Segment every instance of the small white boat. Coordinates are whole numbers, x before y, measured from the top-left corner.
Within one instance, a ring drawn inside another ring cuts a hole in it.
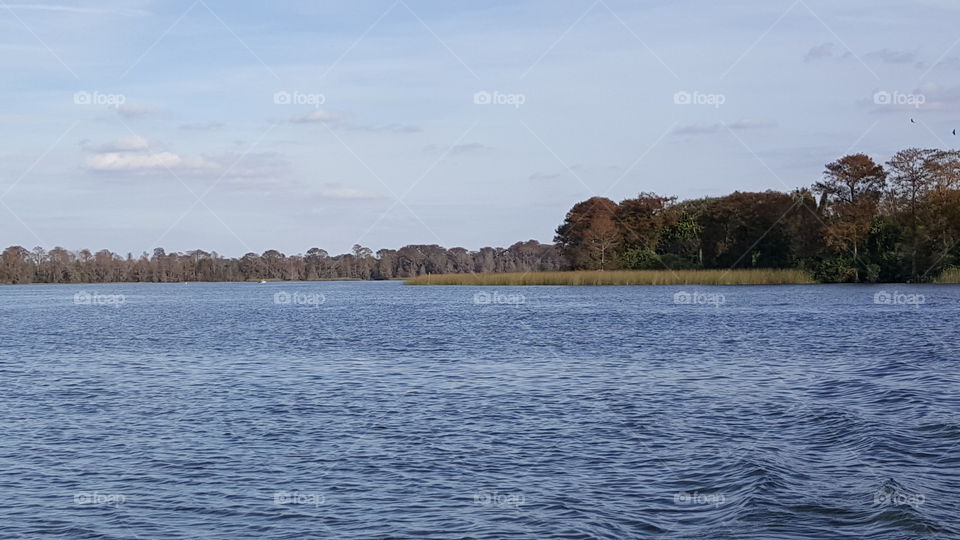
[[[262,284],[266,284],[267,282],[266,280],[262,280],[258,283]]]

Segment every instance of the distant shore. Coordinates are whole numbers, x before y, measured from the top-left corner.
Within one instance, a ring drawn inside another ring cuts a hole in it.
[[[822,284],[805,271],[796,269],[737,269],[727,270],[717,269],[665,270],[599,270],[439,274],[426,274],[411,278],[395,278],[387,280],[370,280],[343,278],[300,280],[266,279],[261,281],[272,283],[392,282],[401,281],[407,285],[513,286],[589,286],[662,285],[791,285]],[[176,284],[237,283],[260,284],[261,280],[188,280],[184,281],[120,281],[53,283],[38,282],[32,283],[18,283],[0,282],[0,286],[25,285],[52,285],[91,286],[140,284]],[[919,283],[891,282],[877,282],[872,284],[934,285],[939,284],[960,284],[960,269],[953,268],[943,272],[935,281]],[[866,286],[872,283],[859,283]]]
[[[577,285],[599,286],[606,285],[758,285],[811,284],[816,283],[807,272],[794,269],[752,269],[726,270],[698,270],[578,271],[510,273],[457,274],[424,275],[406,280],[407,285],[467,285],[482,286]]]

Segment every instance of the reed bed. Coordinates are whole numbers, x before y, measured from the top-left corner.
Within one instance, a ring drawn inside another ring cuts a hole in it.
[[[943,271],[939,277],[937,278],[936,283],[949,284],[960,284],[960,268],[953,267],[955,268],[949,268]]]
[[[491,286],[565,285],[757,285],[808,284],[814,282],[806,272],[794,269],[743,269],[741,270],[693,270],[587,271],[462,274],[449,274],[425,275],[409,279],[405,283],[409,285],[458,285]]]

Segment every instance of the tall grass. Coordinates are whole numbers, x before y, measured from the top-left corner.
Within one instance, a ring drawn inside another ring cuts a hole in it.
[[[960,284],[960,268],[952,267],[954,268],[949,268],[943,271],[936,281],[937,283],[952,284]]]
[[[425,275],[409,279],[405,283],[409,285],[463,285],[486,286],[563,285],[751,285],[802,284],[813,283],[811,277],[804,271],[792,269],[747,269],[745,270],[694,270],[588,271],[458,274]]]

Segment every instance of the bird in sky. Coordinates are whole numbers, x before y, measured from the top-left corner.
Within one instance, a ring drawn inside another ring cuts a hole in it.
[[[915,123],[915,121],[912,117],[910,120],[911,123]]]

